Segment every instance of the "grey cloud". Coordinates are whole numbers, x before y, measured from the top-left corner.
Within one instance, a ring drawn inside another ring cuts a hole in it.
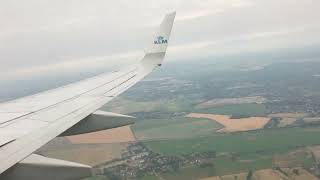
[[[108,0],[67,0],[33,0],[29,1],[3,0],[0,4],[0,59],[1,63],[0,72],[2,78],[14,78],[15,76],[38,75],[45,73],[53,73],[62,68],[68,71],[72,72],[87,68],[94,69],[95,66],[111,66],[135,62],[140,57],[151,38],[155,27],[160,21],[164,13],[177,10],[177,21],[174,28],[171,44],[168,53],[168,60],[182,59],[186,57],[196,57],[255,51],[264,49],[301,46],[320,43],[318,21],[320,17],[318,10],[320,2],[313,0],[192,0],[185,1],[181,0],[141,0],[137,1],[127,0],[112,1]]]

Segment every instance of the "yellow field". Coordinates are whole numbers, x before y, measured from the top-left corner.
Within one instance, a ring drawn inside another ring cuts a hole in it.
[[[100,144],[95,146],[81,145],[76,145],[72,148],[68,147],[69,148],[59,148],[59,150],[45,151],[40,154],[42,154],[48,157],[66,160],[69,161],[76,162],[92,166],[99,165],[99,164],[107,162],[117,158],[121,158],[121,153],[127,150],[128,143],[118,143],[116,144]]]
[[[212,177],[201,179],[199,180],[221,180],[221,178],[217,176],[216,177]]]
[[[314,146],[309,148],[313,154],[315,158],[318,163],[320,162],[320,146]]]
[[[318,178],[317,178],[311,174],[307,171],[300,167],[296,168],[290,168],[292,169],[286,168],[281,169],[288,174],[289,179],[300,180],[318,180]],[[295,171],[299,174],[294,173],[294,169]]]
[[[276,113],[274,114],[270,114],[269,117],[276,117],[281,118],[280,122],[278,126],[279,127],[285,127],[294,123],[297,119],[302,118],[307,116],[307,114],[305,113]]]
[[[205,108],[221,106],[225,105],[242,104],[249,104],[253,103],[260,104],[264,103],[266,100],[264,97],[260,96],[254,96],[252,97],[231,98],[215,99],[214,99],[204,102],[198,105],[199,108]]]
[[[273,158],[273,165],[277,167],[281,167],[285,168],[292,167],[303,166],[303,162],[306,158],[310,159],[312,158],[312,154],[311,153],[308,149],[303,148],[301,149],[294,150],[286,154],[279,155],[275,155]]]
[[[248,173],[239,173],[241,174],[226,175],[221,177],[220,176],[221,180],[236,180],[234,179],[239,180],[246,180],[247,178]]]
[[[116,128],[108,130],[97,132],[67,137],[68,140],[73,144],[99,144],[114,143],[131,142],[136,141],[136,139],[129,125],[124,127]]]
[[[236,132],[254,130],[263,128],[270,120],[270,118],[268,117],[255,117],[236,119],[231,119],[231,117],[226,115],[205,114],[194,113],[192,113],[187,115],[187,117],[196,118],[205,118],[216,121],[224,126],[224,128],[218,131],[221,132]]]
[[[317,178],[302,168],[300,167],[296,167],[298,168],[282,168],[281,170],[286,173],[285,174],[277,170],[267,169],[260,170],[253,172],[252,178],[250,179],[255,180],[317,180]],[[239,174],[235,174],[223,176],[218,176],[201,179],[202,180],[246,180],[247,178],[248,173],[241,173]]]
[[[274,114],[270,114],[269,117],[273,117],[288,118],[302,118],[307,116],[307,114],[305,113],[276,113]]]
[[[283,176],[276,171],[270,169],[266,169],[264,170],[260,170],[253,173],[253,175],[252,179],[255,180],[283,180],[285,179],[280,176]]]
[[[316,123],[320,122],[320,117],[311,117],[313,118],[310,117],[308,118],[304,118],[304,120],[303,118],[304,122],[309,123]]]
[[[282,118],[278,126],[279,127],[285,127],[290,125],[294,123],[297,119],[296,118],[284,117],[286,118]]]

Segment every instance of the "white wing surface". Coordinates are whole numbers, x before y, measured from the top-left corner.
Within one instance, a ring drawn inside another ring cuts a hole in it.
[[[164,58],[175,16],[175,12],[166,16],[154,38],[151,46],[140,63],[118,71],[101,75],[75,83],[59,88],[30,96],[23,98],[0,104],[0,174],[16,164],[22,161],[42,146],[72,127],[95,112],[105,104],[135,84],[151,72],[158,66],[160,66]]]

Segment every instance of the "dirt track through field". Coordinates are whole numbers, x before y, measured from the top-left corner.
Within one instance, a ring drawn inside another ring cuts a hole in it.
[[[219,132],[234,132],[247,131],[252,130],[261,129],[270,121],[270,117],[255,117],[236,119],[231,119],[231,117],[226,115],[206,114],[192,113],[187,115],[187,117],[196,118],[204,118],[216,121],[224,126],[224,128],[219,130]]]

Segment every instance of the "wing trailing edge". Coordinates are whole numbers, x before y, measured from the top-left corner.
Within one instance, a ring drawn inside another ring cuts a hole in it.
[[[14,166],[5,172],[1,175],[1,179],[8,180],[66,180],[80,179],[84,178],[89,177],[92,175],[91,167],[86,165],[81,164],[67,161],[44,157],[40,155],[32,154],[25,159]]]
[[[104,130],[120,127],[129,125],[134,123],[134,121],[135,117],[119,114],[110,112],[100,111],[100,110],[93,113],[60,135],[61,136],[70,136],[77,135],[94,132]]]

